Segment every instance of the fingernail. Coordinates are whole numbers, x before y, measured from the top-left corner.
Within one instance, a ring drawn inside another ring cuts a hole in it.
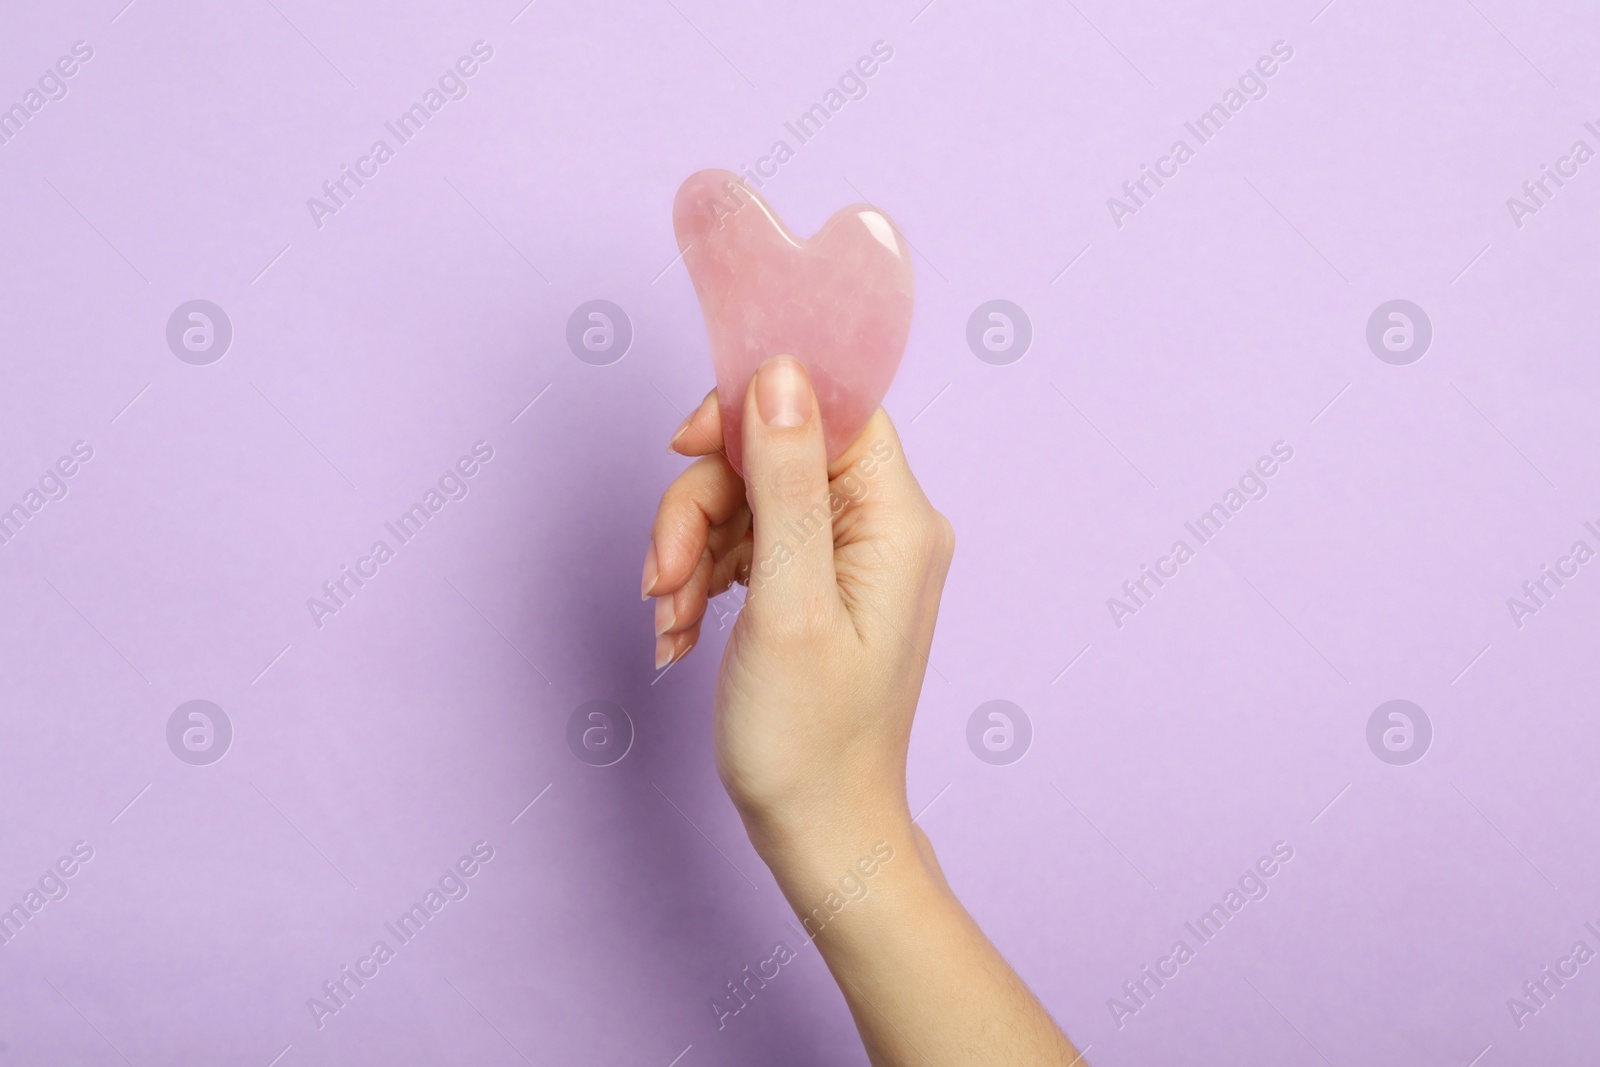
[[[656,599],[655,614],[655,631],[658,636],[666,633],[674,627],[676,616],[674,605],[674,596],[663,596]]]
[[[659,576],[656,550],[652,539],[645,561],[641,589],[641,600],[648,600],[656,584]]]
[[[796,361],[786,358],[778,358],[767,362],[759,370],[756,389],[759,414],[767,426],[775,428],[791,428],[804,425],[810,418],[812,403],[810,390],[803,370]]]
[[[663,636],[658,636],[656,640],[655,655],[655,669],[660,670],[669,664],[673,658],[673,639]]]
[[[674,432],[669,440],[667,451],[670,453],[675,451],[679,440],[689,428],[693,419],[693,415],[685,418]]]

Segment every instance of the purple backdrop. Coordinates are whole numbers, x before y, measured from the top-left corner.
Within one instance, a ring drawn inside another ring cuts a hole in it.
[[[863,1064],[841,999],[744,836],[715,778],[709,751],[710,684],[738,596],[717,602],[691,661],[653,673],[649,609],[635,593],[650,513],[679,464],[662,443],[711,383],[703,324],[669,226],[675,186],[701,166],[747,167],[798,232],[859,198],[891,212],[916,250],[920,296],[908,355],[887,403],[918,476],[960,535],[911,752],[910,795],[962,899],[1095,1064],[1579,1065],[1600,1037],[1600,882],[1594,825],[1600,547],[1594,246],[1600,231],[1600,17],[1577,1],[977,3],[958,0],[750,7],[728,0],[377,2],[71,0],[10,8],[0,38],[0,274],[5,386],[0,392],[0,737],[0,1064]],[[711,1001],[782,940],[800,956],[718,1028]]]

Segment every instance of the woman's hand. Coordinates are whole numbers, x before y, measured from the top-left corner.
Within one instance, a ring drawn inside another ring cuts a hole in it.
[[[707,600],[740,579],[750,590],[723,656],[715,697],[715,742],[718,771],[760,854],[837,980],[874,1065],[1073,1065],[1081,1061],[1052,1020],[959,904],[906,806],[905,775],[908,741],[954,543],[952,527],[929,503],[911,474],[892,425],[880,409],[845,454],[828,464],[815,397],[799,363],[779,358],[762,365],[744,399],[744,480],[720,453],[722,427],[713,393],[674,435],[672,449],[698,458],[662,497],[644,570],[643,595],[657,598],[657,667],[688,654],[698,639]],[[712,1000],[719,1027],[737,1010]]]
[[[828,464],[818,410],[805,371],[796,361],[776,358],[762,366],[745,398],[745,480],[721,454],[722,428],[715,391],[682,425],[670,446],[681,454],[701,457],[667,490],[657,511],[642,591],[657,598],[657,667],[688,654],[698,640],[708,598],[743,580],[750,591],[724,652],[715,699],[716,756],[721,778],[760,850],[805,828],[863,826],[891,818],[910,827],[904,794],[907,744],[955,538],[950,523],[929,504],[905,461],[897,434],[880,408],[845,454]]]

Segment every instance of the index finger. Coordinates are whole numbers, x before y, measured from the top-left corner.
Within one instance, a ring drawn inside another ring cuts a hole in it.
[[[889,417],[881,407],[874,412],[861,432],[839,457],[830,462],[828,472],[830,482],[845,499],[856,505],[866,505],[869,510],[884,513],[931,507],[907,463],[899,437]]]

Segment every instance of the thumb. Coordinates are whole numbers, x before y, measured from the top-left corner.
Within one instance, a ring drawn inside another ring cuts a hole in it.
[[[821,417],[809,378],[798,360],[779,356],[761,365],[746,394],[742,429],[747,500],[752,514],[753,554],[748,582],[752,596],[808,614],[838,602],[827,459]]]

